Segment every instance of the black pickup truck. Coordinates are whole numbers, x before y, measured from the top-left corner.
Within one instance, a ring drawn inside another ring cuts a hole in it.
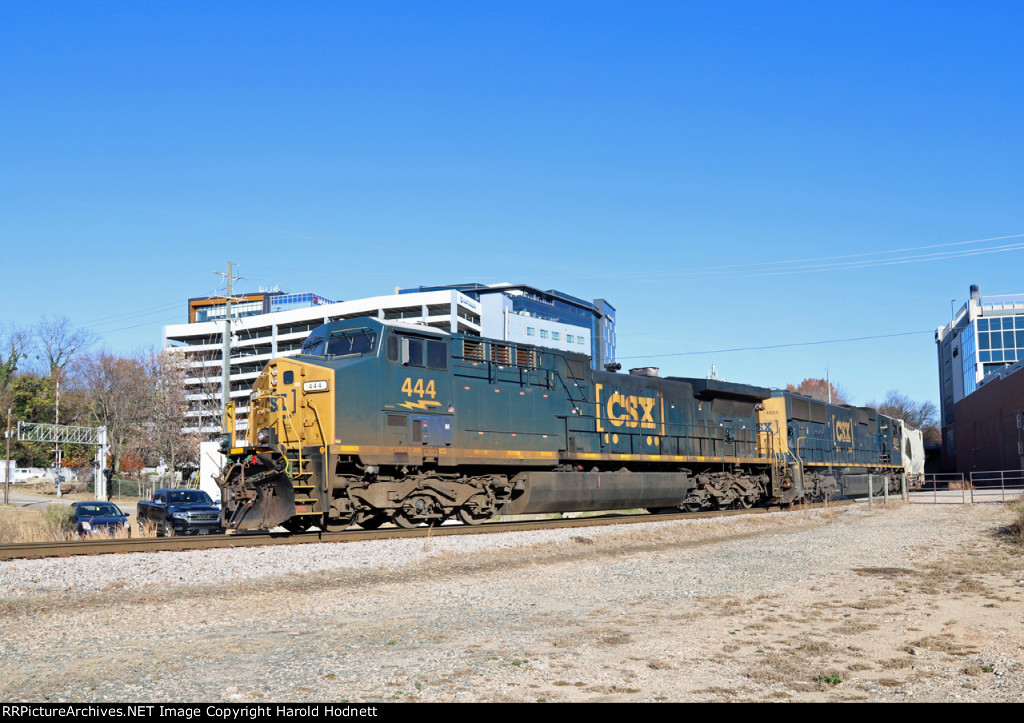
[[[155,529],[158,536],[209,534],[219,534],[223,532],[220,510],[207,493],[201,490],[189,489],[156,489],[151,501],[140,501],[137,505],[137,518],[140,529]]]

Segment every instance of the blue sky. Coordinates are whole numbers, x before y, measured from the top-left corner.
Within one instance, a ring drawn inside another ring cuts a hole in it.
[[[713,364],[725,379],[774,386],[830,374],[860,404],[897,389],[919,400],[939,400],[933,332],[978,283],[984,295],[1023,293],[1024,54],[1019,39],[1024,13],[1021,3],[879,2],[369,2],[38,2],[0,5],[0,232],[5,284],[0,321],[29,325],[48,313],[94,329],[115,352],[160,345],[162,325],[186,321],[186,299],[218,292],[228,260],[235,262],[241,291],[268,285],[344,299],[391,293],[395,287],[473,281],[526,283],[611,302],[618,310],[619,354],[624,366],[657,365],[667,374],[704,376]],[[829,345],[810,342],[884,336]]]

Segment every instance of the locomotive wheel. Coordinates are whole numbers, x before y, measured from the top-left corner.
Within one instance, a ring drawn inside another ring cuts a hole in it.
[[[419,526],[419,522],[411,518],[405,513],[401,511],[397,511],[394,515],[391,520],[397,527],[404,529],[412,529]]]
[[[467,525],[471,525],[473,526],[478,525],[485,521],[487,518],[483,516],[475,516],[472,511],[464,507],[460,507],[457,511],[456,515],[461,522]]]
[[[325,517],[324,523],[326,531],[331,532],[341,532],[348,528],[352,523],[352,517],[339,518],[335,517]]]
[[[469,525],[478,525],[485,521],[494,515],[494,510],[487,495],[479,494],[472,497],[464,504],[455,511],[455,516],[463,523]]]
[[[680,507],[683,511],[692,513],[701,511],[703,509],[703,505],[699,502],[685,502],[680,505]]]
[[[395,510],[392,520],[396,525],[404,529],[411,529],[417,527],[422,523],[430,525],[439,525],[444,521],[445,515],[443,507],[431,494],[417,494],[406,499],[401,507]]]

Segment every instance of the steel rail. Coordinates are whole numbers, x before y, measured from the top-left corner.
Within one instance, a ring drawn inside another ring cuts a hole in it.
[[[447,525],[409,529],[391,528],[372,530],[353,529],[337,532],[274,533],[270,532],[143,538],[35,542],[0,544],[0,560],[30,559],[123,553],[218,549],[278,545],[330,543],[456,535],[488,534],[548,529],[577,528],[723,517],[854,504],[855,500],[842,500],[837,502],[806,504],[791,508],[779,506],[691,513],[650,514],[646,513],[617,514],[611,513],[601,516],[538,520],[495,521],[476,525]]]

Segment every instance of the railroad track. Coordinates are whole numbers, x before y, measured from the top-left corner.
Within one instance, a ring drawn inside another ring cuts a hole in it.
[[[692,513],[650,514],[644,513],[622,514],[610,513],[606,515],[566,519],[497,521],[474,526],[459,524],[409,529],[391,528],[372,530],[351,529],[342,532],[268,533],[241,533],[218,535],[36,542],[0,544],[0,560],[54,558],[83,555],[254,547],[273,545],[355,542],[371,540],[493,533],[565,528],[578,528],[610,525],[633,524],[768,513],[790,509],[776,506],[743,510],[727,510]],[[830,506],[854,504],[853,499],[826,503]],[[806,504],[797,509],[813,509],[827,506],[823,504]]]

